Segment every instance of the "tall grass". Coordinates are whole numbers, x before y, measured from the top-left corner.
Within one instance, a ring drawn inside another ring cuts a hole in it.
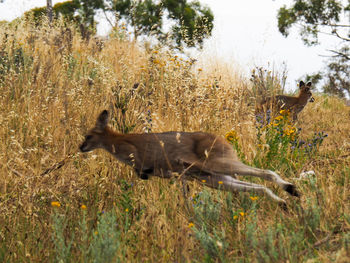
[[[145,50],[121,34],[116,34],[108,40],[83,40],[73,26],[36,27],[20,21],[13,25],[2,25],[0,32],[0,139],[0,262],[258,262],[300,262],[310,260],[317,262],[349,262],[350,198],[349,191],[350,111],[340,99],[321,95],[301,113],[296,127],[301,128],[297,138],[306,141],[316,132],[325,132],[329,136],[308,155],[302,147],[292,148],[293,138],[285,137],[279,142],[274,126],[259,131],[250,101],[253,88],[259,81],[253,83],[233,71],[228,75],[225,65],[206,65],[199,67],[190,60],[183,59],[168,51],[157,49]],[[283,210],[266,197],[227,193],[206,188],[199,183],[190,183],[190,198],[184,198],[179,181],[155,178],[145,181],[138,179],[130,168],[122,164],[103,151],[82,154],[78,152],[78,146],[88,128],[92,127],[99,112],[104,109],[112,110],[112,126],[122,132],[156,132],[174,130],[211,132],[223,136],[231,130],[236,131],[233,144],[243,161],[256,166],[273,168],[289,181],[294,181],[303,196],[299,199],[290,198],[277,188],[273,190],[288,201],[289,212]],[[299,173],[313,169],[316,175],[300,179]]]

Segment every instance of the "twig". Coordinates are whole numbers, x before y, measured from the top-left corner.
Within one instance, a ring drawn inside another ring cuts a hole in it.
[[[316,248],[329,241],[331,237],[334,233],[335,232],[330,232],[326,237],[314,243],[311,248],[315,248]],[[308,248],[302,251],[297,254],[298,257],[303,255],[307,253],[310,249],[310,248]]]
[[[51,174],[51,172],[59,169],[65,165],[67,160],[68,160],[74,156],[75,154],[76,153],[72,153],[68,155],[61,161],[56,163],[52,166],[44,171],[44,172],[39,175],[42,176],[49,174],[50,172]]]

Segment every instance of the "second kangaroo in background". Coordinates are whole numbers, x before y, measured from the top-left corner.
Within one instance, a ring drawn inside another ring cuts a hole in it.
[[[135,171],[141,179],[148,179],[149,176],[156,176],[166,178],[171,178],[175,172],[186,180],[191,180],[196,179],[210,187],[231,191],[242,191],[257,192],[262,194],[266,194],[279,203],[284,205],[285,201],[277,196],[269,189],[262,185],[238,180],[234,178],[235,175],[242,176],[253,176],[262,178],[275,183],[291,195],[300,196],[294,185],[284,180],[276,173],[270,170],[264,170],[248,166],[240,162],[231,145],[224,139],[218,136],[212,134],[201,132],[175,132],[177,131],[158,133],[128,134],[121,134],[114,131],[107,125],[109,117],[108,111],[104,110],[97,119],[95,127],[89,131],[80,147],[81,152],[87,152],[99,148],[106,150],[120,161],[133,167]]]
[[[300,91],[298,96],[294,97],[295,96],[278,95],[273,97],[269,97],[259,103],[256,108],[256,113],[261,113],[265,112],[270,109],[275,112],[279,112],[281,110],[288,110],[292,113],[293,121],[296,121],[298,115],[303,109],[306,106],[307,102],[314,102],[314,98],[312,97],[311,88],[312,83],[310,81],[306,84],[302,81],[300,81],[299,86]]]

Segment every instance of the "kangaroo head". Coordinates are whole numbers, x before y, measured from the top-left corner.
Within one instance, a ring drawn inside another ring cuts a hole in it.
[[[97,119],[96,123],[94,128],[89,131],[85,137],[84,141],[79,148],[82,152],[87,152],[93,150],[97,148],[101,148],[103,147],[102,143],[104,139],[106,136],[106,129],[108,121],[108,115],[109,115],[107,110],[103,110],[105,111],[102,111]]]
[[[314,102],[315,99],[312,96],[311,87],[312,83],[310,82],[309,81],[306,85],[303,81],[300,81],[299,85],[300,91],[300,96],[306,97],[307,98],[309,102]]]

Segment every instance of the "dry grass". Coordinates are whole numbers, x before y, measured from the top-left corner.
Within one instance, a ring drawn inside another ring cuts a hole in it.
[[[52,28],[34,28],[29,25],[18,24],[16,30],[2,26],[0,31],[2,62],[0,70],[0,136],[1,140],[0,167],[0,257],[5,262],[47,262],[55,260],[56,247],[53,238],[52,214],[57,213],[65,215],[67,226],[65,233],[66,240],[73,239],[71,262],[82,261],[79,245],[82,235],[77,229],[83,212],[79,206],[85,204],[89,229],[95,229],[100,212],[114,210],[119,218],[124,218],[127,212],[132,223],[129,228],[120,235],[122,246],[116,255],[125,261],[170,262],[200,262],[207,260],[206,251],[188,226],[194,219],[193,211],[186,207],[179,182],[152,178],[147,181],[140,181],[130,168],[123,165],[104,152],[98,151],[87,154],[78,153],[78,147],[87,129],[93,126],[96,117],[102,109],[112,110],[114,128],[133,129],[133,132],[178,130],[185,131],[206,131],[222,135],[234,128],[239,136],[239,142],[248,162],[253,159],[257,151],[253,110],[248,104],[250,82],[237,74],[228,73],[223,65],[207,65],[200,68],[165,51],[157,50],[144,51],[134,43],[119,39],[111,39],[103,43],[103,47],[93,39],[88,42],[81,39],[73,27],[68,29]],[[299,124],[305,137],[316,131],[326,131],[329,135],[318,152],[294,171],[314,170],[317,176],[317,185],[324,198],[318,199],[319,191],[311,192],[308,184],[296,181],[303,194],[300,202],[289,198],[292,208],[289,213],[285,213],[267,198],[261,198],[256,213],[258,230],[263,231],[277,224],[281,224],[291,233],[309,219],[302,218],[298,207],[309,208],[309,198],[314,198],[320,213],[320,222],[316,230],[305,234],[311,237],[302,245],[307,251],[294,258],[300,261],[311,259],[322,262],[350,260],[347,250],[349,245],[349,218],[350,110],[340,99],[316,95],[316,102],[307,106],[300,116]],[[234,221],[225,203],[228,197],[227,193],[208,190],[223,207],[217,229],[225,233],[226,248],[224,254],[225,261],[260,262],[265,261],[246,245],[249,221],[243,219],[233,226],[229,221]],[[286,247],[294,246],[289,235],[273,242],[285,242]],[[312,248],[315,242],[334,232],[327,241],[316,248]],[[242,195],[233,197],[234,208],[238,211],[241,204]],[[194,182],[191,186],[191,193],[197,193],[204,188]],[[61,208],[51,208],[51,201],[60,201]],[[123,186],[124,181],[133,184],[129,193]],[[51,171],[46,170],[62,161],[62,165]],[[294,259],[293,251],[288,251],[286,258]],[[130,210],[124,210],[130,205]]]

